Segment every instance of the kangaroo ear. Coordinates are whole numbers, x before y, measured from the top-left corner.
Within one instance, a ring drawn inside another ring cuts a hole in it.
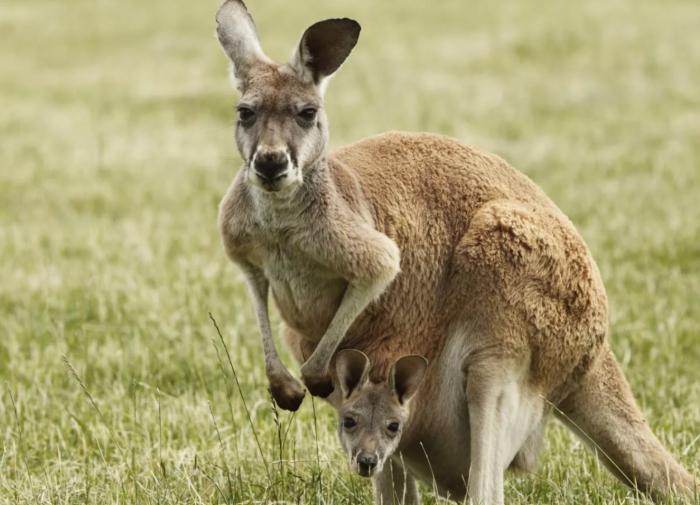
[[[369,359],[363,352],[353,349],[340,350],[336,355],[335,362],[336,377],[344,398],[349,397],[352,392],[363,385],[367,381],[369,372]]]
[[[322,82],[336,72],[355,46],[358,40],[361,28],[356,21],[346,18],[330,19],[315,23],[304,32],[298,47],[290,63],[302,79],[312,81],[323,89]]]
[[[263,52],[258,39],[254,23],[242,0],[227,0],[219,9],[216,16],[217,26],[217,34],[219,41],[225,52],[233,63],[232,74],[238,88],[241,89],[242,83],[246,80],[252,66],[259,61],[270,61]]]
[[[415,355],[407,355],[398,359],[392,368],[389,375],[389,382],[397,397],[400,403],[405,403],[414,395],[423,379],[428,363],[427,359],[421,356]]]

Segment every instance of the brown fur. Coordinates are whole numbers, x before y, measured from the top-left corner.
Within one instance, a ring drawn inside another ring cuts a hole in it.
[[[243,102],[257,114],[253,125],[238,124],[236,139],[245,163],[220,205],[220,227],[225,249],[246,275],[263,337],[266,368],[275,399],[285,408],[297,409],[304,392],[276,355],[267,312],[267,294],[271,291],[283,320],[282,334],[302,368],[302,379],[312,393],[326,395],[330,390],[330,361],[337,348],[356,348],[370,356],[373,366],[369,378],[372,384],[383,384],[395,359],[406,354],[424,355],[430,361],[424,382],[411,403],[429,407],[409,411],[396,457],[404,458],[411,478],[435,479],[440,492],[485,503],[503,503],[502,474],[507,465],[532,467],[551,402],[557,404],[615,460],[621,471],[649,491],[688,490],[693,481],[648,431],[607,346],[607,301],[601,277],[589,251],[574,226],[533,182],[497,157],[439,135],[391,132],[327,153],[327,120],[321,106],[328,68],[338,68],[356,41],[360,26],[348,19],[319,22],[306,32],[291,63],[276,66],[263,56],[249,16],[239,0],[228,0],[218,14],[220,40],[234,64]],[[294,154],[279,183],[262,185],[253,165],[259,145]],[[299,127],[298,110],[310,104],[319,109],[312,128]],[[308,43],[342,37],[335,50]],[[330,401],[342,408],[337,389]],[[645,456],[629,454],[639,448]]]

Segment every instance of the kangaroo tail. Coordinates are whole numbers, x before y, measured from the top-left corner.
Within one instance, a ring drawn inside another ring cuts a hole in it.
[[[599,458],[616,477],[626,484],[658,499],[677,493],[691,496],[700,494],[700,486],[663,446],[651,431],[634,399],[629,386],[611,350],[606,346],[591,370],[587,373],[574,391],[558,406],[560,419],[588,444],[594,447]]]

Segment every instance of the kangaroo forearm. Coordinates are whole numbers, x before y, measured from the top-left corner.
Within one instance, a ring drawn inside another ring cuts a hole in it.
[[[348,281],[348,285],[339,306],[326,331],[302,370],[302,375],[324,373],[330,363],[331,357],[342,341],[347,331],[356,319],[372,301],[380,296],[400,271],[400,253],[397,245],[387,236],[373,229],[366,227],[342,228],[346,233],[338,236],[339,242],[337,248],[325,248],[326,254],[325,259],[328,266]]]
[[[282,365],[277,352],[272,333],[270,324],[267,297],[268,299],[269,283],[262,273],[247,264],[241,266],[247,281],[251,300],[254,306],[263,349],[266,370],[268,374],[278,368]]]
[[[257,321],[262,343],[266,370],[269,373],[273,370],[279,367],[281,363],[277,352],[272,333],[269,318],[267,303],[262,304],[258,301],[254,302]]]
[[[254,305],[263,347],[266,374],[269,381],[271,393],[277,404],[284,409],[293,411],[298,408],[304,398],[304,391],[300,383],[293,378],[279,357],[274,342],[270,325],[268,306],[269,281],[260,270],[247,263],[240,264],[246,278],[252,301]]]
[[[398,246],[392,239],[375,229],[350,216],[344,216],[344,220],[326,227],[314,229],[312,233],[304,237],[304,247],[310,256],[347,281],[348,283],[369,286],[377,282],[383,282],[387,284],[396,276],[400,268],[400,252]]]
[[[347,331],[355,320],[373,300],[380,296],[397,273],[387,270],[372,282],[363,284],[349,284],[339,306],[324,335],[319,342],[308,362],[327,367],[333,354],[340,344]]]

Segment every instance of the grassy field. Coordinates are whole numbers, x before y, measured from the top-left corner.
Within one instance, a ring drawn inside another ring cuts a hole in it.
[[[268,397],[257,330],[239,274],[223,255],[215,223],[217,204],[239,164],[232,138],[235,97],[227,82],[227,63],[212,33],[217,0],[71,0],[4,0],[0,9],[0,383],[0,504],[140,504],[300,502],[365,503],[371,498],[369,483],[349,473],[335,436],[335,418],[329,406],[307,400],[296,415],[274,411]],[[282,0],[250,0],[265,49],[274,59],[286,58],[306,25],[325,17],[350,15],[364,24],[360,44],[327,93],[334,146],[388,129],[443,132],[502,155],[541,185],[574,221],[592,249],[607,285],[611,307],[612,344],[655,431],[690,470],[700,475],[700,27],[700,9],[696,1],[597,0],[570,4],[551,0],[463,2],[305,0],[303,9]],[[551,424],[539,471],[507,481],[507,503],[609,504],[633,503],[636,498],[607,474],[584,447],[556,423]],[[224,338],[219,339],[207,313],[217,318]],[[424,503],[439,501],[424,487]]]

